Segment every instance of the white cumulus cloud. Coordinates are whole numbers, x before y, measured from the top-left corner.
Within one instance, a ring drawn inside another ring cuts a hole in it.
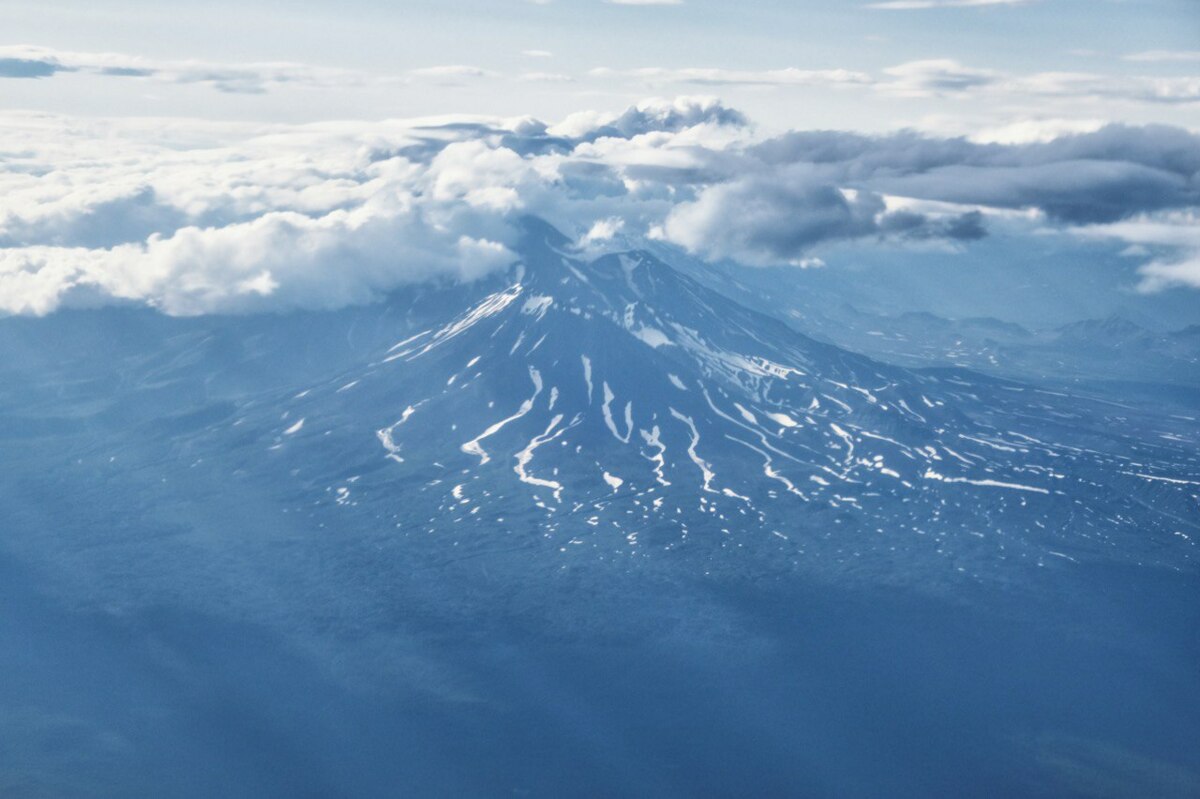
[[[796,131],[761,139],[744,115],[709,97],[648,100],[618,113],[581,112],[552,125],[528,116],[506,119],[467,117],[269,126],[159,120],[88,120],[11,112],[0,124],[0,313],[44,314],[61,307],[113,302],[137,302],[174,314],[338,307],[375,301],[404,285],[428,281],[472,281],[515,262],[522,217],[536,215],[558,227],[587,251],[655,238],[709,258],[730,258],[753,264],[819,265],[825,246],[866,239],[896,246],[948,243],[961,248],[986,235],[995,220],[1012,220],[1145,246],[1142,290],[1195,287],[1200,176],[1200,136],[1178,128],[1110,126],[975,141],[905,132],[878,137],[835,131]]]

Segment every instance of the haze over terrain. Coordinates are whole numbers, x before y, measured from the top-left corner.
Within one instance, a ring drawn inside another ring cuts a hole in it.
[[[1187,797],[1200,795],[1200,579],[1200,12],[1182,0],[912,0],[848,4],[656,0],[175,5],[111,0],[8,8],[0,58],[0,695],[0,796],[874,796]]]

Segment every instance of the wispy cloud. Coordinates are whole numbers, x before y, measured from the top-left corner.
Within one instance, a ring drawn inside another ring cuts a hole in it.
[[[1016,95],[1024,94],[1047,97],[1059,97],[1097,101],[1112,99],[1140,103],[1174,105],[1200,103],[1200,76],[1168,77],[1138,76],[1117,76],[1088,73],[1046,72],[1022,76],[1012,76],[1000,86],[1004,91]]]
[[[1138,286],[1139,292],[1150,293],[1178,287],[1200,289],[1200,212],[1196,208],[1152,216],[1146,216],[1111,224],[1086,227],[1076,231],[1077,235],[1087,238],[1113,239],[1131,244],[1134,248],[1131,254],[1149,258],[1138,270],[1142,278]]]
[[[518,80],[526,82],[557,83],[571,83],[575,80],[572,76],[562,73],[538,71],[522,72],[518,77]]]
[[[299,85],[313,87],[340,87],[364,85],[380,78],[356,71],[282,62],[266,62],[235,64],[189,60],[163,61],[117,53],[85,53],[30,46],[0,46],[0,77],[44,78],[63,73],[81,73],[118,78],[148,79],[177,84],[206,84],[222,92],[241,93],[260,93],[279,85]]]
[[[871,3],[867,7],[883,10],[920,10],[940,8],[958,8],[1004,6],[1014,6],[1028,4],[1039,0],[884,0],[880,2]]]
[[[1200,75],[1155,76],[1080,72],[1013,73],[964,64],[951,59],[925,59],[898,64],[875,73],[847,68],[808,69],[793,66],[754,70],[719,67],[685,67],[595,68],[582,75],[558,70],[530,70],[507,73],[472,64],[429,65],[390,75],[286,62],[223,63],[188,60],[158,60],[118,53],[83,53],[28,46],[0,46],[0,79],[43,80],[70,73],[125,80],[204,85],[223,93],[258,94],[291,88],[324,89],[380,89],[433,82],[448,87],[464,86],[479,80],[508,80],[527,84],[580,83],[584,81],[637,84],[654,87],[681,86],[844,89],[863,88],[903,97],[976,98],[1007,101],[1061,99],[1092,103],[1108,100],[1157,105],[1183,105],[1200,103]],[[1198,53],[1165,51],[1126,57],[1146,63],[1169,60],[1185,62]],[[525,51],[528,57],[546,58],[548,50]]]
[[[500,77],[499,73],[471,65],[437,65],[413,69],[401,74],[389,75],[287,62],[222,63],[193,60],[158,60],[118,53],[84,53],[29,46],[0,46],[0,78],[50,78],[63,73],[75,73],[114,78],[137,79],[176,84],[201,84],[226,93],[258,94],[284,87],[336,89],[402,85],[413,80],[451,82],[480,78]]]
[[[404,74],[406,78],[433,82],[443,85],[460,85],[467,81],[502,77],[500,73],[470,65],[455,64],[451,65],[440,65],[413,69]]]
[[[1153,50],[1125,55],[1123,59],[1127,61],[1156,63],[1171,62],[1200,62],[1200,50],[1184,51]]]
[[[843,69],[813,70],[787,68],[772,70],[742,70],[718,68],[662,68],[649,67],[623,70],[607,68],[595,68],[588,73],[594,77],[619,77],[635,79],[651,84],[687,84],[717,86],[724,85],[777,86],[864,85],[871,84],[872,78],[867,73]]]
[[[910,62],[884,69],[885,79],[877,84],[881,88],[900,95],[918,96],[959,93],[994,84],[1001,78],[996,71],[968,67],[950,59],[936,59]]]
[[[935,59],[910,62],[883,69],[883,78],[871,82],[874,87],[882,91],[903,96],[966,96],[973,95],[1011,99],[1047,97],[1087,101],[1116,100],[1153,104],[1186,104],[1200,102],[1200,76],[1161,77],[1147,76],[1121,76],[1079,72],[1045,72],[1018,74],[971,67],[949,59]]]
[[[676,68],[646,67],[632,69],[594,68],[587,73],[590,78],[601,80],[624,79],[649,86],[774,87],[866,88],[901,97],[982,99],[1014,101],[1053,98],[1092,103],[1108,100],[1161,105],[1182,105],[1200,102],[1200,76],[1155,77],[1072,72],[1041,72],[1021,74],[970,66],[951,59],[927,59],[897,64],[876,74],[850,69],[804,69],[792,67],[766,70],[746,70],[711,67]]]

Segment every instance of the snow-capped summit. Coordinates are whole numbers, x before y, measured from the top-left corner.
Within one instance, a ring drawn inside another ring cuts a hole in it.
[[[821,563],[983,579],[1004,561],[1031,566],[1096,557],[1150,558],[1177,565],[1193,557],[1161,515],[1144,509],[1148,493],[1183,512],[1184,498],[1155,481],[1155,474],[1173,475],[1187,456],[1168,444],[1146,450],[1145,468],[1128,462],[1129,443],[1100,406],[958,371],[904,371],[816,341],[700,285],[647,252],[634,250],[586,258],[548,224],[530,219],[513,268],[474,287],[396,296],[387,307],[392,319],[406,319],[392,341],[354,353],[356,362],[240,407],[235,427],[217,425],[203,432],[195,445],[214,456],[229,449],[227,436],[236,429],[248,469],[287,475],[288,490],[344,510],[351,525],[366,511],[407,534],[451,532],[458,536],[538,535],[565,553],[646,556],[669,550],[704,554],[735,548],[783,564]]]

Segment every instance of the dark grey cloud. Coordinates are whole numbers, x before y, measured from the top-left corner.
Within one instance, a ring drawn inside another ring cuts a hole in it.
[[[763,172],[706,188],[692,201],[678,206],[671,212],[664,229],[668,238],[692,250],[720,258],[731,258],[753,263],[801,262],[816,246],[834,241],[873,237],[901,239],[971,241],[987,235],[981,212],[933,216],[911,210],[889,210],[882,196],[872,191],[843,189],[823,181],[821,173],[796,166],[777,171]]]
[[[979,240],[986,236],[987,232],[982,213],[977,210],[945,217],[933,218],[927,215],[907,210],[898,210],[880,216],[877,221],[878,232],[882,235],[891,235],[921,240],[944,239],[963,242]]]
[[[673,104],[655,103],[646,103],[631,107],[610,122],[597,127],[586,134],[584,140],[590,141],[605,137],[630,138],[650,132],[675,132],[703,124],[710,124],[739,127],[749,125],[748,120],[742,113],[714,100],[707,101],[677,102]]]
[[[147,68],[125,67],[114,66],[116,67],[104,67],[97,70],[98,74],[115,77],[152,77],[156,74],[155,70]]]
[[[0,58],[0,78],[31,79],[50,77],[61,71],[68,71],[60,64],[52,60],[44,59],[14,58]]]
[[[912,197],[1012,209],[1037,208],[1055,220],[1075,224],[1112,222],[1138,213],[1200,204],[1200,192],[1192,179],[1132,163],[1104,161],[1064,161],[1058,163],[992,167],[950,165],[919,174],[878,178],[872,184],[887,192]]]
[[[937,138],[909,131],[879,137],[838,131],[795,131],[746,148],[733,159],[727,152],[710,158],[705,169],[674,174],[674,183],[696,190],[671,212],[665,228],[668,237],[696,252],[758,263],[795,262],[826,242],[868,237],[969,242],[987,234],[985,214],[977,210],[954,212],[954,206],[1039,211],[1057,225],[1091,225],[1112,223],[1156,212],[1200,207],[1200,136],[1172,127],[1110,125],[1096,131],[1026,144],[976,143],[964,138]],[[885,208],[884,195],[908,200],[898,207]],[[673,179],[663,169],[656,178]]]
[[[826,131],[790,133],[752,148],[750,155],[771,167],[794,164],[809,164],[833,183],[920,199],[1011,209],[1039,209],[1053,219],[1072,224],[1110,222],[1147,212],[1200,205],[1200,137],[1184,130],[1162,126],[1133,127],[1112,124],[1092,133],[1065,136],[1048,142],[1011,145],[979,144],[960,138],[936,139],[909,132],[878,137]]]
[[[118,78],[147,79],[176,84],[203,84],[223,93],[260,94],[275,86],[292,84],[312,87],[341,88],[400,81],[404,78],[372,76],[348,70],[331,69],[291,63],[259,63],[237,64],[204,63],[197,61],[156,61],[120,53],[83,53],[24,45],[0,45],[0,78],[49,78],[62,73],[78,73]]]

